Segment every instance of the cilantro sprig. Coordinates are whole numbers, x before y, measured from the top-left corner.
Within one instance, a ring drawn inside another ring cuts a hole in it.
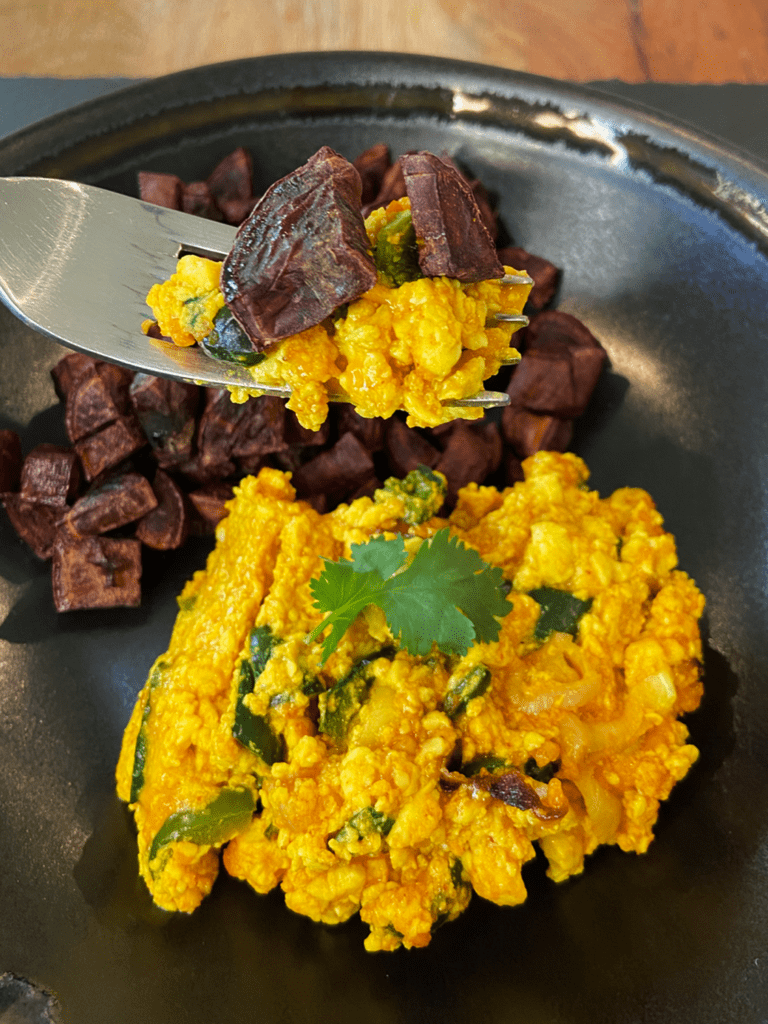
[[[486,564],[474,549],[465,546],[445,528],[421,544],[410,563],[402,535],[389,540],[379,535],[366,543],[351,545],[352,561],[343,559],[336,562],[326,559],[321,576],[310,583],[316,607],[328,613],[308,637],[308,642],[315,641],[329,625],[332,629],[322,644],[322,665],[336,648],[347,629],[364,608],[373,603],[383,610],[392,634],[414,656],[427,656],[434,642],[442,653],[463,656],[475,640],[488,643],[498,639],[500,627],[499,621],[513,609],[500,588],[503,578],[501,569]]]

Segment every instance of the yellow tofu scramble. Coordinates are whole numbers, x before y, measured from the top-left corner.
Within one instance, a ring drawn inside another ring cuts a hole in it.
[[[169,648],[154,664],[126,730],[117,772],[118,794],[136,814],[140,870],[156,903],[167,910],[192,911],[212,888],[221,858],[228,872],[264,894],[280,884],[288,908],[321,923],[342,923],[357,912],[371,930],[364,944],[369,951],[426,946],[437,926],[458,916],[475,893],[502,906],[520,904],[527,896],[521,872],[538,842],[556,882],[583,871],[585,856],[604,843],[642,854],[650,844],[659,806],[698,756],[680,716],[697,708],[702,694],[699,619],[705,601],[692,580],[676,567],[676,544],[646,491],[624,487],[605,499],[586,487],[588,469],[576,455],[541,452],[524,462],[525,481],[503,491],[475,484],[465,488],[448,520],[434,516],[414,525],[405,491],[393,485],[323,515],[296,499],[288,475],[270,468],[242,481],[217,532],[216,549],[183,590]],[[399,535],[416,548],[444,527],[503,574],[511,606],[495,643],[474,643],[464,656],[412,656],[393,638],[383,614],[372,605],[360,614],[321,668],[320,641],[307,643],[307,635],[323,620],[309,589],[327,559],[349,558],[350,545]]]
[[[408,426],[430,427],[459,418],[474,419],[483,416],[483,409],[449,404],[482,391],[483,382],[520,356],[509,340],[522,325],[493,321],[495,313],[521,314],[532,284],[506,284],[497,279],[465,284],[445,277],[424,277],[392,287],[380,271],[377,283],[330,322],[326,321],[270,346],[264,359],[251,367],[255,389],[232,389],[235,402],[259,394],[258,385],[288,385],[293,393],[287,404],[305,428],[317,431],[327,417],[329,395],[346,394],[363,417],[391,417],[397,409],[408,412]],[[182,347],[204,342],[213,332],[215,316],[226,305],[219,284],[221,263],[190,255],[180,258],[175,275],[151,288],[146,300],[163,335]],[[407,197],[372,212],[364,224],[372,247],[381,229],[410,207]],[[512,267],[505,267],[506,274],[519,275]]]

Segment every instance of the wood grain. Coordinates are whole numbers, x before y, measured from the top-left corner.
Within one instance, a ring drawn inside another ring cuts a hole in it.
[[[204,3],[181,0],[45,0],[33,3],[0,0],[0,73],[7,75],[47,75],[65,77],[111,76],[148,77],[207,63],[272,53],[315,50],[379,50],[429,54],[482,62],[573,81],[619,78],[629,82],[648,80],[671,82],[768,82],[768,4],[759,0],[609,0],[407,0],[208,0]]]

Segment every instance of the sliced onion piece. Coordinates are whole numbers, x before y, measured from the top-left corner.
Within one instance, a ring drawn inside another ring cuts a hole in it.
[[[577,785],[583,797],[589,818],[592,824],[595,836],[600,843],[611,842],[615,837],[621,823],[622,813],[622,803],[614,794],[610,792],[590,775],[585,775],[578,778]]]
[[[533,715],[539,714],[557,705],[562,708],[571,709],[580,707],[596,697],[600,690],[600,678],[596,675],[580,679],[578,683],[571,685],[557,684],[545,689],[541,689],[534,693],[526,693],[520,690],[510,693],[510,699],[515,708],[526,714]]]

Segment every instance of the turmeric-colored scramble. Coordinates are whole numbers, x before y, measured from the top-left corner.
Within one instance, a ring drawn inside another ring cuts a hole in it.
[[[288,404],[304,427],[317,431],[327,417],[329,394],[346,394],[363,417],[391,417],[399,408],[408,412],[408,426],[430,427],[459,418],[476,419],[483,415],[483,408],[454,406],[450,402],[477,394],[486,380],[520,355],[509,343],[518,324],[491,321],[495,313],[522,314],[531,284],[505,284],[498,280],[464,283],[444,277],[422,277],[394,286],[380,271],[376,285],[333,318],[270,346],[264,359],[251,367],[255,389],[233,389],[233,399],[244,402],[260,385],[288,385],[292,391]],[[153,286],[146,298],[162,334],[183,347],[204,342],[214,329],[214,319],[225,304],[218,282],[222,264],[193,255],[182,256],[172,277]],[[407,197],[372,212],[365,224],[372,247],[382,228],[410,207]],[[507,266],[506,274],[521,273]]]
[[[576,455],[539,452],[524,463],[525,481],[503,491],[470,484],[447,520],[434,516],[414,525],[406,489],[394,485],[323,515],[296,499],[288,475],[270,468],[242,481],[217,532],[217,547],[184,589],[169,648],[155,663],[126,730],[117,772],[118,792],[136,814],[140,870],[157,904],[170,910],[192,911],[212,888],[222,856],[227,871],[263,894],[280,884],[288,907],[317,921],[337,924],[358,912],[371,931],[364,944],[369,951],[426,946],[437,926],[458,916],[474,892],[500,905],[517,905],[527,896],[520,872],[539,842],[555,882],[582,871],[585,856],[606,842],[642,854],[650,843],[659,805],[698,756],[679,717],[699,705],[702,596],[689,576],[676,569],[676,546],[647,492],[626,487],[605,498],[586,488],[587,468]],[[403,533],[411,549],[446,526],[488,564],[502,568],[511,606],[495,643],[475,643],[465,656],[412,656],[393,639],[382,612],[372,606],[360,614],[321,669],[320,642],[305,639],[322,618],[309,588],[326,559],[350,558],[350,544]]]

